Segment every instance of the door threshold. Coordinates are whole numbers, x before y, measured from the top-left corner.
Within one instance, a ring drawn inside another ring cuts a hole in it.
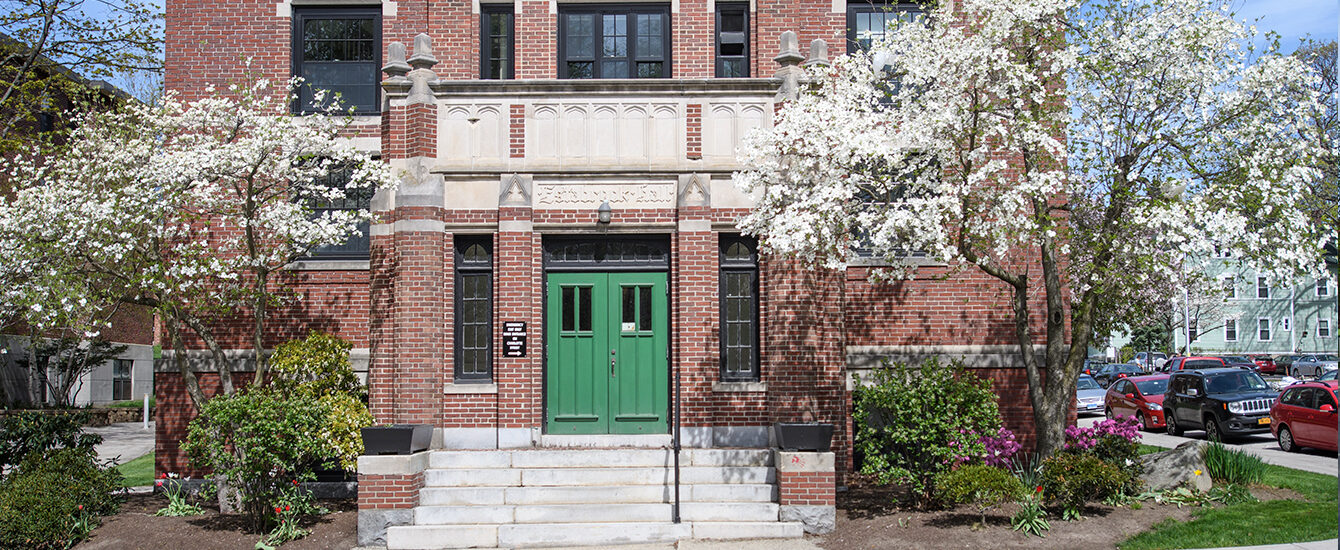
[[[611,434],[589,435],[544,434],[539,437],[538,447],[545,447],[610,448],[669,448],[673,442],[671,434]]]

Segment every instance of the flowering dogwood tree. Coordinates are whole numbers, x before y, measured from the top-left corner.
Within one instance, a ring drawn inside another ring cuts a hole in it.
[[[197,406],[204,400],[184,353],[182,327],[188,328],[209,347],[226,394],[235,390],[228,363],[211,327],[211,320],[245,311],[252,317],[252,340],[257,358],[256,381],[266,377],[262,340],[267,312],[277,302],[275,272],[318,247],[342,243],[373,215],[367,210],[320,210],[316,207],[395,186],[391,170],[341,137],[350,119],[333,115],[300,117],[291,114],[292,87],[276,89],[266,80],[256,80],[189,103],[169,96],[156,106],[130,105],[120,112],[87,114],[72,134],[67,147],[52,158],[28,157],[9,163],[6,176],[19,187],[0,207],[0,278],[8,282],[0,298],[6,305],[31,313],[49,312],[53,324],[62,312],[125,303],[151,307],[162,315],[188,390]],[[329,177],[337,170],[349,172],[345,180]]]
[[[869,52],[839,57],[831,67],[811,71],[810,87],[785,106],[770,130],[753,134],[742,148],[737,184],[759,196],[755,210],[740,223],[743,230],[758,235],[765,250],[831,268],[840,268],[863,247],[891,264],[876,276],[913,277],[917,267],[903,261],[905,251],[920,250],[962,269],[978,269],[1001,281],[1011,293],[1013,334],[1028,381],[1040,452],[1048,454],[1064,444],[1063,427],[1082,363],[1094,333],[1105,333],[1133,312],[1149,311],[1147,291],[1157,282],[1189,276],[1221,246],[1275,279],[1320,272],[1321,249],[1329,237],[1297,211],[1309,182],[1318,176],[1315,145],[1289,137],[1320,106],[1310,84],[1316,76],[1298,59],[1250,50],[1252,31],[1201,0],[966,0],[940,3],[921,24],[902,24]],[[1046,310],[1042,327],[1029,323],[1036,307]],[[1035,357],[1035,343],[1045,345],[1043,358]]]

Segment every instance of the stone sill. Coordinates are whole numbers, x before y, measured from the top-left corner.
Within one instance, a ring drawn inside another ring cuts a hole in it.
[[[753,393],[766,392],[768,389],[767,384],[763,382],[714,382],[712,388],[712,392],[725,393]]]
[[[291,263],[286,266],[287,269],[297,271],[355,271],[359,270],[366,271],[370,269],[370,260],[300,260]]]
[[[459,384],[448,383],[444,385],[444,394],[498,394],[498,387],[496,383],[479,383],[469,384],[465,383]]]

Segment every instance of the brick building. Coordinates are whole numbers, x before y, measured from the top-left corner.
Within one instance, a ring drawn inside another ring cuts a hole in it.
[[[832,480],[851,470],[850,379],[885,358],[961,357],[997,385],[1007,425],[1030,441],[1031,420],[1005,286],[971,269],[944,279],[954,267],[921,257],[917,281],[874,285],[864,264],[841,272],[816,272],[758,255],[754,242],[734,227],[753,202],[730,183],[737,144],[749,130],[769,126],[803,62],[824,62],[822,48],[805,56],[796,43],[822,39],[835,54],[867,43],[888,25],[919,13],[917,5],[805,0],[777,3],[688,0],[615,4],[556,0],[448,1],[170,0],[167,9],[166,86],[189,97],[244,73],[243,59],[273,79],[304,75],[310,84],[338,91],[360,114],[353,140],[404,172],[400,188],[369,203],[380,215],[366,239],[295,264],[289,273],[303,300],[274,323],[267,347],[321,328],[353,341],[355,365],[366,372],[372,410],[379,422],[432,424],[435,447],[447,449],[667,448],[677,433],[685,449],[767,448],[774,421],[813,420],[834,424],[833,457],[776,465],[782,505],[832,507]],[[382,526],[428,521],[407,511],[425,502],[438,457],[372,464],[362,472],[361,513]],[[158,470],[186,470],[178,445],[190,410],[177,373],[159,368]],[[417,535],[529,544],[523,535],[495,527],[494,540],[432,530]],[[240,328],[223,340],[244,349],[248,333]],[[694,526],[692,536],[713,537],[711,526]],[[716,454],[687,459],[710,463]],[[687,536],[671,529],[660,538]]]

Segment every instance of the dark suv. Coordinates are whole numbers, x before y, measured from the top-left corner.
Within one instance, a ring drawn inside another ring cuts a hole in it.
[[[1269,432],[1271,420],[1269,414],[1271,406],[1278,395],[1258,374],[1243,368],[1211,368],[1173,372],[1165,392],[1163,405],[1167,421],[1168,434],[1180,436],[1185,430],[1204,429],[1210,440],[1222,440],[1228,437]]]

